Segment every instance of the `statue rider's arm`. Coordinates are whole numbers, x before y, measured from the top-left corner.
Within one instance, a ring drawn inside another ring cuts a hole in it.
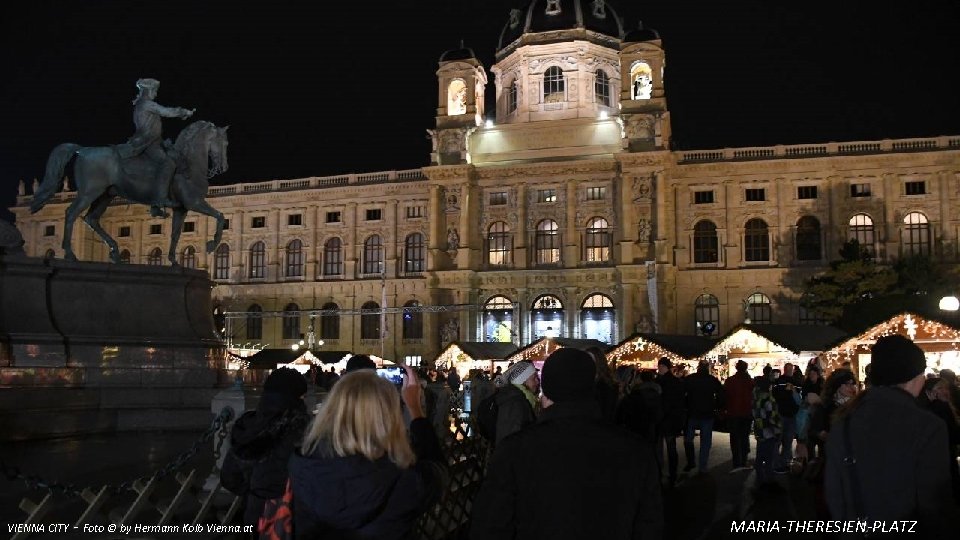
[[[146,105],[149,111],[160,116],[170,118],[181,118],[185,119],[190,117],[193,113],[193,110],[191,110],[179,107],[166,107],[151,101]]]

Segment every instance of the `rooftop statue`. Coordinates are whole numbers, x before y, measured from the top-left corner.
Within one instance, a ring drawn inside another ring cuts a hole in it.
[[[66,260],[77,260],[71,245],[73,224],[82,211],[89,209],[83,219],[107,244],[111,261],[120,263],[118,243],[101,227],[99,220],[113,199],[118,196],[135,203],[150,205],[152,216],[167,217],[164,207],[174,210],[168,261],[177,266],[177,246],[186,213],[191,210],[217,219],[217,227],[213,240],[207,242],[206,251],[211,252],[220,244],[224,223],[224,216],[205,201],[210,178],[227,170],[227,127],[218,127],[207,121],[194,121],[180,132],[174,143],[161,139],[161,122],[164,117],[190,118],[193,110],[165,107],[154,102],[160,83],[153,79],[141,79],[136,82],[139,93],[134,103],[134,121],[137,132],[124,144],[101,147],[85,147],[71,143],[60,144],[50,153],[43,181],[34,192],[31,208],[32,213],[39,211],[57,191],[67,164],[75,157],[73,181],[76,191],[76,197],[66,212],[62,246]]]

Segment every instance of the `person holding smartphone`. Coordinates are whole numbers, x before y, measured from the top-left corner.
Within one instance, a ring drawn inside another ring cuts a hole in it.
[[[289,466],[294,502],[294,531],[297,538],[406,538],[422,514],[443,493],[446,464],[438,439],[426,417],[421,402],[422,389],[413,370],[403,365],[404,377],[399,397],[395,386],[367,368],[345,374],[333,389],[324,406],[307,429],[301,448],[291,457]],[[409,439],[401,410],[401,399],[410,414]]]

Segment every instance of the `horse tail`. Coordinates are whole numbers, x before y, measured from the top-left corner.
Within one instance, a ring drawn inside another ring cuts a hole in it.
[[[76,151],[82,147],[79,145],[71,143],[65,143],[59,145],[53,149],[48,159],[44,178],[42,182],[34,193],[30,208],[31,213],[35,213],[41,209],[57,191],[61,181],[66,166],[73,157]]]

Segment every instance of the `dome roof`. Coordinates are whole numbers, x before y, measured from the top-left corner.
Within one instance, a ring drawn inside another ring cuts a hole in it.
[[[526,8],[512,10],[509,18],[501,33],[498,45],[498,52],[525,34],[577,29],[584,29],[620,39],[623,35],[623,28],[620,20],[611,6],[603,0],[532,0]]]
[[[659,33],[653,29],[644,27],[641,21],[637,28],[629,31],[624,37],[622,41],[635,43],[638,42],[652,41],[661,39]]]
[[[476,59],[476,56],[472,48],[466,47],[465,48],[461,42],[461,47],[458,49],[452,49],[445,52],[439,57],[439,62],[451,61],[469,59]]]

